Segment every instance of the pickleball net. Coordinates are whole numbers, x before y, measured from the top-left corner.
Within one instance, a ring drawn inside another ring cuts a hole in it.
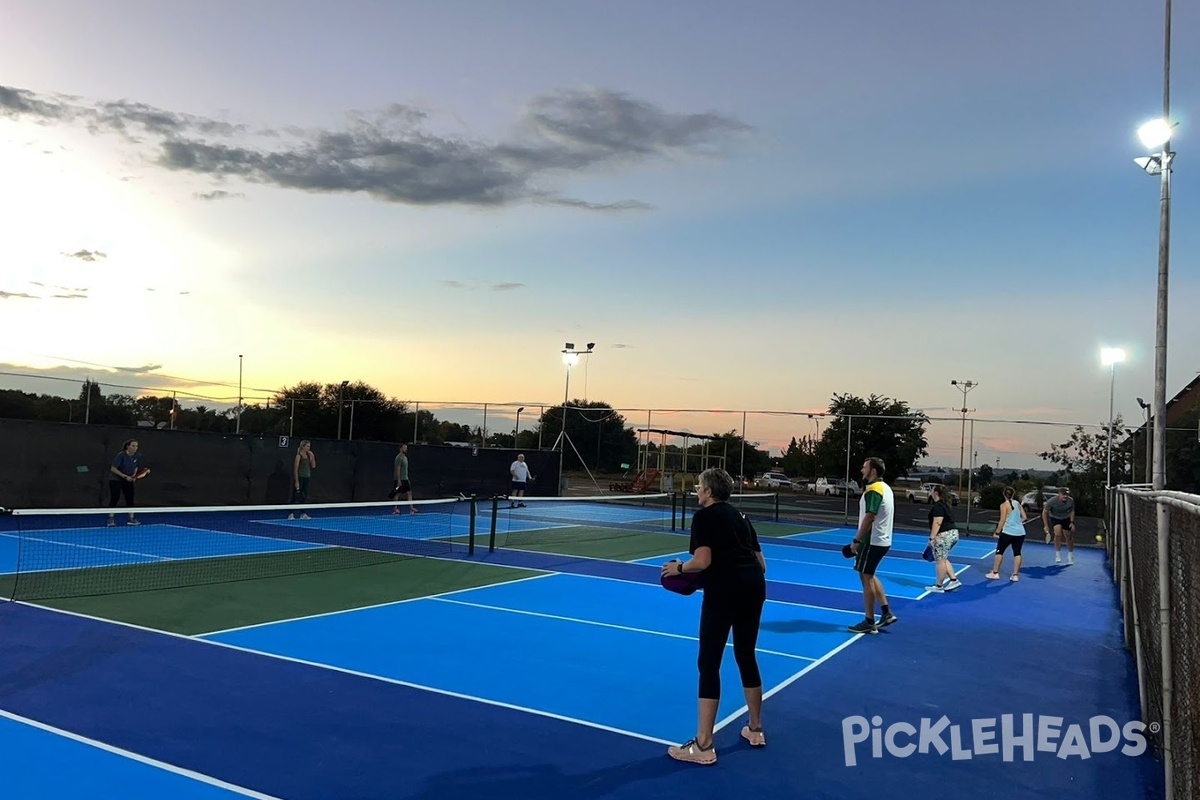
[[[698,508],[694,493],[648,493],[641,494],[558,497],[493,498],[491,510],[480,507],[481,530],[488,530],[489,551],[499,548],[547,550],[555,552],[579,552],[580,545],[597,545],[596,554],[611,553],[614,558],[627,547],[668,541],[658,537],[666,535],[687,537],[691,518]],[[778,519],[778,495],[754,493],[731,496],[729,502],[755,520]]]
[[[189,507],[125,509],[55,509],[13,510],[0,519],[0,597],[26,601],[147,591],[367,567],[410,558],[463,556],[474,552],[475,503],[462,498],[419,501],[289,505]]]

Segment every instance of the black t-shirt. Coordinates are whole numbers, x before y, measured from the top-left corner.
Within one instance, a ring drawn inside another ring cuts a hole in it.
[[[951,514],[949,505],[943,500],[938,500],[932,507],[929,513],[928,519],[931,526],[936,517],[942,517],[943,519],[938,531],[939,533],[947,530],[956,529],[956,524]]]
[[[694,554],[699,547],[710,547],[712,554],[711,566],[705,571],[705,582],[733,576],[743,569],[751,566],[761,574],[756,553],[761,550],[757,535],[750,523],[735,507],[725,502],[718,502],[697,511],[693,516],[689,548],[689,553]]]

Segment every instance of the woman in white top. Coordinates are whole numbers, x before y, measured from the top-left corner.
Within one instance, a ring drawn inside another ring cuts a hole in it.
[[[1005,551],[1011,546],[1013,552],[1014,566],[1010,581],[1018,581],[1022,559],[1022,547],[1025,540],[1024,524],[1028,519],[1024,508],[1014,500],[1014,490],[1010,487],[1005,487],[1003,491],[1005,499],[999,510],[1000,515],[995,536],[999,539],[992,571],[985,576],[990,579],[998,579]]]

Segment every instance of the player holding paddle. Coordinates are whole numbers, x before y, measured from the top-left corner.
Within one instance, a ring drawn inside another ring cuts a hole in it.
[[[149,468],[139,467],[141,456],[139,452],[139,443],[135,438],[124,442],[121,450],[114,458],[110,466],[110,476],[109,480],[110,494],[109,508],[115,508],[120,497],[124,495],[126,507],[132,509],[135,505],[135,497],[134,490],[136,482],[150,473]],[[140,525],[132,510],[129,514],[128,525]],[[107,526],[115,526],[115,515],[109,514]]]

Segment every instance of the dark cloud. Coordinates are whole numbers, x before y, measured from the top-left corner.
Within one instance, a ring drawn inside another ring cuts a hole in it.
[[[199,192],[193,193],[193,197],[198,200],[207,201],[212,201],[224,199],[240,198],[244,198],[245,194],[240,192],[236,193],[219,190],[215,190],[207,192]]]
[[[553,185],[584,173],[684,157],[719,156],[732,138],[753,131],[750,126],[713,112],[677,114],[621,93],[601,89],[551,92],[534,98],[520,115],[511,137],[498,142],[446,136],[430,132],[426,113],[404,105],[392,105],[372,114],[354,113],[342,130],[305,131],[291,127],[253,132],[254,144],[247,127],[124,101],[85,104],[80,100],[0,86],[0,115],[46,123],[82,123],[94,132],[115,132],[134,142],[149,141],[155,164],[169,170],[317,193],[364,193],[383,201],[416,205],[459,205],[493,207],[529,202],[611,213],[648,210],[651,206],[633,199],[602,203],[564,196]],[[233,194],[219,190],[195,195],[199,199],[223,199]]]
[[[68,294],[59,294],[51,295],[55,299],[87,299],[87,295],[80,293],[70,293]]]
[[[92,263],[98,259],[106,258],[106,254],[102,252],[82,249],[74,253],[63,253],[63,255],[71,258],[75,258]]]
[[[37,296],[22,292],[11,292],[0,290],[0,299],[41,299]]]
[[[149,364],[135,367],[114,366],[113,369],[136,374],[143,374],[153,372],[162,369],[162,364]]]
[[[444,286],[451,289],[466,289],[467,287],[463,284],[458,281],[452,280],[443,280],[438,282]]]
[[[621,343],[616,343],[608,346],[613,349],[627,349],[632,347],[632,345]]]
[[[525,287],[525,284],[521,283],[506,282],[495,284],[490,288],[495,291],[509,291]]]

